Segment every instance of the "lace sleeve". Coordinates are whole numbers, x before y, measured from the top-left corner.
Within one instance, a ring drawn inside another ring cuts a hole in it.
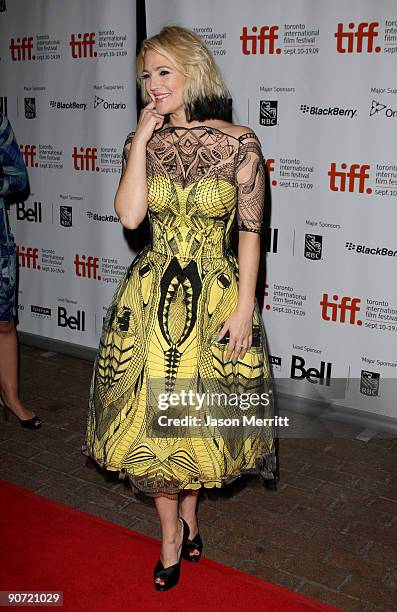
[[[134,131],[129,133],[126,139],[123,147],[122,158],[122,165],[120,181],[124,174],[126,167],[128,158],[129,150],[127,147],[132,141],[133,138],[135,134],[135,132]]]
[[[237,204],[237,227],[239,231],[248,231],[262,234],[262,225],[264,214],[265,178],[264,160],[263,158],[259,139],[254,132],[249,132],[239,137],[240,144],[237,156],[236,167],[236,175],[238,199]]]

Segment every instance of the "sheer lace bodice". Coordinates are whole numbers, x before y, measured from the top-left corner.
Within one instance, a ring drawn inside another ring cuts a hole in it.
[[[166,127],[154,133],[147,146],[148,211],[152,229],[152,247],[156,252],[187,258],[224,257],[230,245],[231,229],[235,219],[238,230],[260,233],[263,219],[264,189],[264,163],[259,140],[253,132],[248,132],[236,138],[216,128],[204,125],[190,128],[178,127]],[[132,140],[135,132],[131,132],[126,139],[123,152],[123,173],[129,156],[127,146]]]

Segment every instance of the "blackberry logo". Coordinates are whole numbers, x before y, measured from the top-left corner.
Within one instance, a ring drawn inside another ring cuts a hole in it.
[[[260,125],[267,126],[272,126],[277,125],[278,113],[278,101],[262,100],[260,102],[260,114],[259,121]]]
[[[360,392],[361,394],[374,397],[379,395],[380,373],[362,370],[361,372],[360,387]]]
[[[34,98],[24,98],[24,102],[25,118],[30,119],[36,118],[36,99]]]
[[[366,245],[362,244],[356,244],[348,241],[344,244],[349,251],[354,251],[360,254],[372,255],[392,257],[397,257],[397,250],[389,249],[385,247],[370,247]]]
[[[305,104],[301,104],[300,109],[303,114],[307,114],[308,113],[312,115],[336,117],[342,116],[351,118],[355,117],[357,113],[357,109],[348,109],[335,106],[336,107],[327,107],[309,106]]]
[[[311,260],[321,260],[322,252],[322,244],[323,236],[321,235],[307,234],[305,235],[304,256]]]

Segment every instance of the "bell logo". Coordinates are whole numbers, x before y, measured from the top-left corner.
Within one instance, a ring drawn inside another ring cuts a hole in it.
[[[340,170],[337,170],[337,164],[332,161],[328,174],[329,178],[329,186],[331,191],[342,192],[354,192],[372,194],[372,187],[365,187],[366,180],[370,178],[369,169],[370,171],[370,165],[366,164],[354,164],[350,165],[349,170],[347,163],[341,163]]]
[[[38,248],[33,247],[29,247],[25,248],[24,246],[21,247],[17,245],[16,247],[16,251],[18,258],[20,266],[24,268],[40,270],[40,265],[37,263],[38,259]]]
[[[351,21],[347,26],[348,31],[345,31],[343,23],[338,23],[337,31],[334,34],[336,41],[336,48],[338,53],[361,53],[365,52],[370,53],[374,52],[377,53],[381,52],[381,47],[379,46],[374,47],[375,38],[378,37],[378,33],[375,29],[379,26],[379,22],[362,22],[357,25]],[[366,43],[364,50],[364,39]]]
[[[16,205],[16,219],[19,221],[24,221],[42,223],[42,202],[34,202],[33,207],[26,207],[24,202],[18,202]]]
[[[29,37],[17,38],[11,38],[9,47],[11,54],[11,61],[28,61],[35,60],[36,56],[32,54],[33,44],[33,37]]]
[[[99,265],[99,261],[98,257],[87,256],[76,254],[74,259],[75,269],[76,276],[85,278],[101,280],[101,276],[98,273]]]
[[[338,295],[333,295],[333,301],[330,301],[327,293],[323,293],[323,298],[320,302],[322,309],[321,315],[323,320],[344,323],[346,322],[346,313],[350,312],[348,324],[362,326],[362,320],[356,319],[356,315],[360,310],[359,303],[360,305],[362,299],[345,296],[340,299]]]
[[[36,161],[36,145],[27,145],[29,144],[23,145],[21,143],[20,148],[21,152],[23,156],[26,167],[38,167],[38,163]]]
[[[72,155],[73,162],[73,166],[74,170],[79,171],[92,171],[99,172],[100,168],[96,166],[97,156],[97,147],[80,147],[78,152],[78,147],[74,147]]]
[[[71,37],[69,43],[71,50],[72,59],[76,59],[97,57],[97,53],[94,49],[95,43],[95,32],[86,32],[83,34],[71,34]]]
[[[58,306],[58,314],[57,325],[60,327],[65,328],[67,327],[72,330],[76,330],[81,332],[85,332],[85,312],[78,310],[76,316],[68,316],[66,308]]]
[[[311,368],[305,369],[305,360],[302,356],[292,355],[290,377],[293,379],[306,379],[309,383],[324,385],[324,380],[326,386],[330,386],[331,377],[332,363],[321,361],[319,370],[313,367]],[[316,380],[312,380],[313,377]]]
[[[266,54],[271,55],[275,53],[280,55],[281,51],[280,47],[275,48],[275,42],[278,38],[278,33],[279,27],[275,25],[269,26],[266,25],[261,27],[258,34],[258,26],[252,26],[252,33],[248,34],[248,28],[244,25],[240,39],[242,42],[242,53],[246,55]]]

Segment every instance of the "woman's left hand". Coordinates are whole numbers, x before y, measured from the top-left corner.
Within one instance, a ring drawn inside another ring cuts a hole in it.
[[[239,356],[242,358],[245,356],[247,350],[251,347],[252,341],[252,326],[253,314],[252,309],[237,308],[228,318],[225,322],[218,335],[218,342],[223,338],[227,331],[229,331],[229,341],[226,347],[225,363],[232,357],[233,362],[236,362]]]

